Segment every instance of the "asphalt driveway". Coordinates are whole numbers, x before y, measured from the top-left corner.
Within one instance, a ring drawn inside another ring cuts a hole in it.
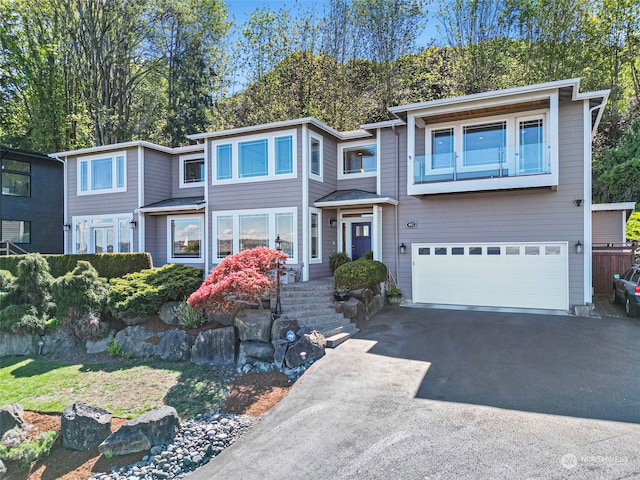
[[[289,394],[231,447],[187,478],[196,479],[451,479],[544,479],[567,478],[611,479],[640,477],[640,321],[626,318],[599,318],[388,307],[355,338],[329,352],[295,383]]]

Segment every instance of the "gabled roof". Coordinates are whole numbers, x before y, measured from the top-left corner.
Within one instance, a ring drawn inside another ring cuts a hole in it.
[[[150,214],[170,212],[199,210],[206,207],[206,203],[203,196],[195,197],[172,198],[149,204],[139,208],[137,211]]]
[[[361,205],[388,204],[397,205],[398,201],[394,199],[361,190],[353,189],[347,190],[337,190],[325,196],[314,202],[314,207],[337,207]]]

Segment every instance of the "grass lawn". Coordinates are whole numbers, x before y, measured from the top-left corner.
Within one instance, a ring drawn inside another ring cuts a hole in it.
[[[117,361],[112,364],[92,365],[63,365],[44,358],[9,357],[0,359],[0,406],[19,402],[24,409],[44,413],[61,413],[63,409],[80,400],[111,412],[115,417],[132,418],[146,411],[162,405],[170,405],[175,407],[180,417],[184,418],[215,410],[222,402],[227,393],[227,386],[221,371],[199,367],[189,363],[173,363],[157,361]]]

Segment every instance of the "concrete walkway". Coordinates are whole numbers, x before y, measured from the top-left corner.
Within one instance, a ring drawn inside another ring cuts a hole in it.
[[[384,309],[362,332],[321,359],[296,383],[288,395],[230,448],[191,475],[189,479],[475,479],[640,478],[640,320],[613,318],[586,318],[537,315],[454,311],[397,307]]]

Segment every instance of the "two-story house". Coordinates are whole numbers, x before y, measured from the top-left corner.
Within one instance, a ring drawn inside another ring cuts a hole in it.
[[[471,305],[565,310],[591,302],[591,143],[608,97],[608,91],[580,93],[578,78],[390,108],[396,120],[364,125],[358,131],[338,132],[313,117],[192,135],[195,145],[172,149],[141,141],[53,154],[65,163],[65,221],[72,225],[65,239],[66,252],[149,251],[156,265],[177,261],[210,269],[227,255],[259,245],[273,246],[277,235],[283,240],[283,248],[290,256],[288,266],[297,270],[301,281],[330,275],[329,256],[341,251],[356,259],[369,250],[390,268],[406,297],[417,303]]]
[[[63,253],[63,167],[62,163],[44,154],[0,146],[1,187],[0,204],[0,241],[13,244],[8,250],[12,253],[32,252],[49,253]]]

